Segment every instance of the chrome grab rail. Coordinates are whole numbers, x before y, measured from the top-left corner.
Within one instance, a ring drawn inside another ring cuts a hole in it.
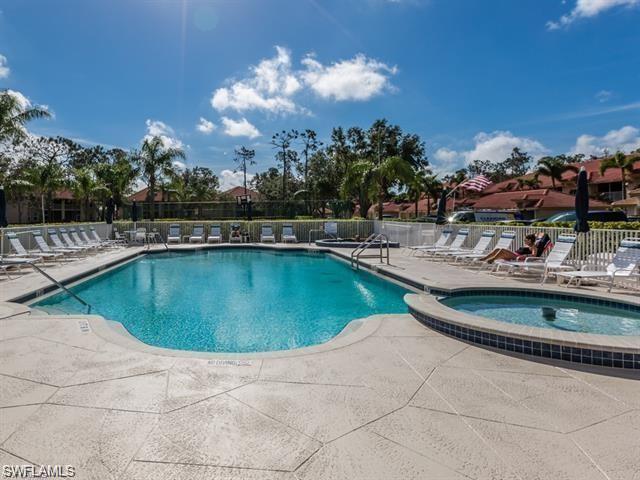
[[[40,273],[46,278],[54,283],[59,288],[67,293],[75,299],[82,304],[87,307],[87,314],[91,314],[92,306],[77,295],[67,288],[61,283],[52,277],[34,263],[29,262],[31,266]]]
[[[364,241],[357,246],[351,253],[350,259],[352,269],[355,262],[355,268],[359,270],[359,261],[364,252],[373,244],[377,241],[379,242],[379,254],[371,255],[366,255],[362,258],[370,257],[371,258],[379,256],[381,264],[384,263],[383,246],[386,247],[386,262],[388,266],[390,262],[389,241],[387,236],[381,232],[377,234],[373,233]],[[384,239],[384,245],[382,244]]]

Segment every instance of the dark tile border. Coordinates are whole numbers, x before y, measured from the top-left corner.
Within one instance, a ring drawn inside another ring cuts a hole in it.
[[[640,370],[640,354],[580,348],[551,343],[512,337],[505,335],[500,335],[462,326],[437,319],[409,307],[409,312],[419,321],[430,328],[452,337],[479,345],[486,346],[502,350],[545,358],[565,361],[582,364],[618,368]]]

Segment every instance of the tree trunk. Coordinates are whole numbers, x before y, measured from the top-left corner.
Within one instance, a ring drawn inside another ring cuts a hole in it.
[[[384,192],[380,188],[378,195],[378,220],[382,221],[383,219],[383,210],[384,196]]]
[[[626,199],[626,173],[624,168],[621,168],[621,173],[622,193],[622,198],[623,200]]]
[[[555,192],[556,189],[555,178],[552,176],[551,175],[552,188]]]
[[[418,198],[415,202],[415,216],[416,220],[418,218],[419,204],[419,197]]]
[[[148,193],[148,197],[151,209],[150,210],[150,220],[152,223],[155,219],[155,192],[156,184],[155,179],[154,177],[150,177],[149,188]]]
[[[430,215],[431,205],[431,199],[430,195],[427,195],[427,216]]]
[[[44,225],[45,221],[45,193],[41,194],[41,206],[42,222]]]

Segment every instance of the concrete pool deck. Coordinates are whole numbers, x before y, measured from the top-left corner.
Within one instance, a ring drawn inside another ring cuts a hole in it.
[[[407,314],[378,316],[376,326],[356,341],[328,350],[281,357],[187,358],[138,351],[104,339],[84,316],[31,315],[23,306],[0,305],[0,455],[3,464],[65,464],[76,466],[77,478],[168,479],[461,479],[637,479],[640,471],[640,373],[616,369],[580,367],[559,361],[551,363],[471,345],[427,329]],[[521,287],[530,283],[467,272],[461,268],[425,262],[392,252],[393,271],[447,288],[469,285]],[[131,249],[47,269],[58,279],[69,278],[140,252]],[[0,300],[15,298],[46,286],[31,272],[13,281],[0,280]],[[632,293],[616,291],[608,297],[638,302]]]

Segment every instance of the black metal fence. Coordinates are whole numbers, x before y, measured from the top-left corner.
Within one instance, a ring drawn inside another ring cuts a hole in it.
[[[239,219],[285,219],[308,218],[336,218],[347,219],[353,216],[355,206],[353,202],[337,200],[313,201],[296,200],[294,201],[255,201],[250,204],[240,205],[236,202],[224,201],[192,202],[157,202],[152,205],[150,202],[139,202],[136,206],[138,219],[151,219],[153,210],[155,219],[212,220]],[[121,217],[122,221],[132,219],[132,204],[123,206]]]

